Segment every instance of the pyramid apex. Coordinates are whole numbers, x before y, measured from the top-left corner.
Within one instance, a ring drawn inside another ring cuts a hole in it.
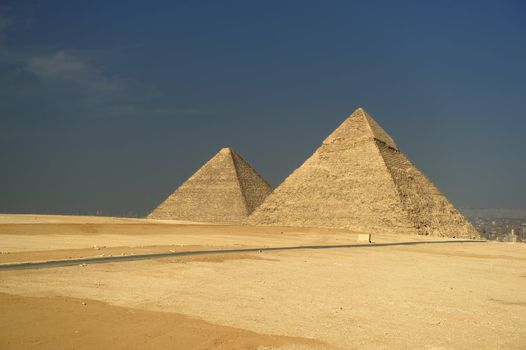
[[[359,107],[349,116],[348,120],[352,120],[356,118],[363,120],[369,128],[370,131],[374,139],[382,142],[395,149],[399,149],[398,148],[393,140],[387,132],[371,117],[363,107]]]
[[[359,107],[351,114],[360,113],[364,113],[364,112],[366,113],[365,109],[363,107]]]
[[[360,107],[359,107],[355,109],[349,117],[365,116],[369,116],[369,115],[365,109],[366,108]]]
[[[324,143],[331,143],[335,141],[341,142],[341,140],[347,140],[350,142],[356,142],[357,140],[370,138],[384,143],[390,147],[398,150],[398,148],[393,140],[371,116],[366,112],[364,108],[359,107],[336,129],[324,140]]]
[[[233,151],[231,147],[226,147],[222,148],[219,152],[220,153],[226,154],[227,153],[232,153],[232,151]]]

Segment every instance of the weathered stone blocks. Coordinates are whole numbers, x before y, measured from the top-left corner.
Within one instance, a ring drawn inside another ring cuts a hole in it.
[[[479,237],[478,233],[438,190],[405,156],[398,148],[394,141],[363,109],[359,108],[332,133],[303,165],[294,171],[249,217],[249,223],[264,225],[301,226],[346,228],[367,233],[372,232],[405,233],[454,237]]]
[[[250,213],[271,193],[272,189],[264,179],[238,154],[230,148],[223,148],[211,159],[184,183],[172,194],[147,216],[148,218],[220,223],[239,223],[245,221]]]

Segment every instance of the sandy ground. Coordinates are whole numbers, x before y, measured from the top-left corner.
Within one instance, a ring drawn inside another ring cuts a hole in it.
[[[81,349],[85,348],[144,349],[362,349],[526,349],[526,245],[497,243],[455,243],[382,247],[362,247],[196,256],[19,271],[0,271],[0,349]],[[111,220],[87,223],[66,221],[39,223],[38,218],[32,223],[0,222],[0,250],[3,263],[107,254],[126,254],[192,249],[356,243],[356,233],[333,230],[201,225],[115,222]],[[374,235],[373,240],[379,242],[400,242],[427,239],[413,236]]]
[[[110,217],[94,216],[57,215],[21,214],[0,214],[0,224],[8,224],[12,223],[17,224],[27,224],[36,223],[41,224],[54,223],[58,223],[62,224],[67,223],[78,223],[82,224],[99,223],[105,224],[114,223],[137,223],[142,224],[147,223],[151,224],[155,223],[160,224],[189,224],[198,225],[203,223],[174,220],[161,220],[137,218]],[[210,222],[208,225],[212,225]]]
[[[44,348],[61,349],[171,349],[176,342],[179,348],[190,349],[208,349],[215,348],[228,349],[267,348],[308,348],[308,345],[318,345],[316,341],[306,339],[263,335],[235,328],[216,325],[175,313],[155,312],[118,307],[95,301],[63,297],[41,297],[35,298],[4,294],[0,294],[3,315],[0,319],[0,326],[2,330],[1,349],[40,349]],[[28,319],[39,327],[27,327]],[[31,316],[22,318],[17,315],[21,313]]]

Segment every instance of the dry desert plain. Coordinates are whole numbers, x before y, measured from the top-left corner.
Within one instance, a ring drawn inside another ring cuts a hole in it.
[[[357,242],[357,233],[343,230],[215,225],[136,219],[22,215],[0,215],[0,349],[383,349],[526,349],[526,244],[467,242],[418,236],[373,234],[373,244]],[[71,266],[24,269],[12,269],[5,266],[23,262],[103,257],[128,257],[132,255],[206,250],[215,252],[207,254],[91,264],[77,263]],[[266,250],[262,247],[334,246],[329,248],[303,248],[284,250]],[[256,250],[222,253],[217,250],[256,248]]]

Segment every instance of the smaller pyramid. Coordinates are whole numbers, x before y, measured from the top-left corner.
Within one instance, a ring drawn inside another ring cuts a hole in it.
[[[220,223],[236,223],[243,222],[263,201],[272,191],[270,185],[238,154],[230,148],[223,148],[146,217],[148,218]]]

